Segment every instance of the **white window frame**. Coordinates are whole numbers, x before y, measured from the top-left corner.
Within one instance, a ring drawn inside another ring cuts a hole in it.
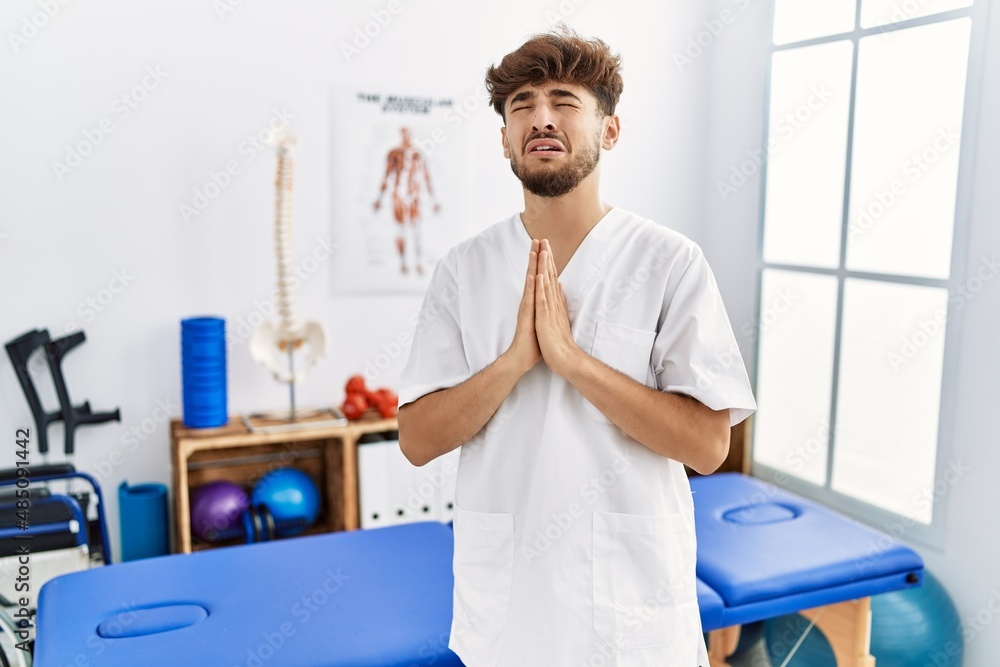
[[[839,384],[845,280],[849,277],[894,284],[904,284],[945,288],[949,295],[968,279],[967,258],[977,134],[990,0],[975,0],[972,6],[871,28],[860,29],[861,0],[856,1],[854,31],[778,45],[773,44],[774,0],[768,2],[767,57],[764,86],[763,147],[768,145],[772,59],[775,52],[849,39],[853,47],[839,265],[834,269],[765,262],[763,257],[767,163],[762,166],[759,199],[757,261],[754,313],[760,314],[762,295],[762,275],[767,268],[836,277],[838,283],[833,364],[833,379],[829,420],[830,427],[825,480],[821,486],[754,460],[754,437],[751,432],[750,469],[752,475],[822,503],[900,539],[919,543],[938,551],[943,551],[950,486],[940,484],[952,460],[959,351],[963,316],[948,299],[934,483],[945,491],[934,496],[931,525],[927,525],[832,489],[833,458],[837,443],[835,430]],[[846,265],[859,40],[867,36],[950,20],[962,17],[971,18],[971,28],[958,174],[950,277],[945,280],[847,270]],[[753,387],[758,385],[761,336],[755,336]]]

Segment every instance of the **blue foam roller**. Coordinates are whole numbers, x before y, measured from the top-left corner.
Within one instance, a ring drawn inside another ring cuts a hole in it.
[[[183,422],[188,428],[205,428],[222,426],[228,423],[226,367],[225,320],[216,316],[181,319],[181,351]]]
[[[122,561],[129,561],[169,554],[167,487],[162,484],[142,484],[131,486],[124,480],[119,487],[119,503]]]
[[[209,332],[214,332],[222,328],[223,324],[221,318],[211,317],[193,317],[182,320],[182,325],[183,329],[196,333]]]

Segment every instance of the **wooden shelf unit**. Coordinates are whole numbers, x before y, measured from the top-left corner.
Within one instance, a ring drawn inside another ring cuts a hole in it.
[[[222,542],[211,544],[193,540],[190,528],[190,494],[192,489],[209,482],[219,480],[232,481],[248,489],[268,471],[285,466],[300,468],[316,482],[322,498],[322,507],[315,525],[305,534],[356,529],[360,526],[358,491],[357,441],[364,434],[398,430],[398,420],[381,418],[373,409],[361,419],[342,426],[327,426],[275,433],[250,432],[243,424],[239,416],[231,416],[228,425],[216,428],[186,428],[180,419],[171,420],[171,452],[173,472],[175,551],[185,553],[227,544]]]

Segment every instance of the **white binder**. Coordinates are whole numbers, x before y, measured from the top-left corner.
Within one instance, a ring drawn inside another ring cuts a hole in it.
[[[399,524],[412,522],[417,513],[407,506],[407,499],[412,482],[414,466],[408,461],[402,453],[397,440],[386,441],[390,448],[390,452],[387,457],[388,463],[388,503],[391,516],[389,520],[391,524]]]
[[[438,499],[442,475],[441,470],[440,457],[420,467],[412,467],[411,481],[407,496],[407,506],[412,510],[414,521],[430,521],[439,519],[439,503]]]
[[[389,503],[389,464],[393,446],[398,451],[398,442],[384,441],[359,443],[357,447],[359,478],[359,505],[361,528],[375,528],[393,524]]]
[[[460,447],[420,467],[412,465],[400,451],[397,432],[392,431],[384,434],[368,434],[358,442],[359,498],[362,529],[421,521],[436,520],[446,523],[453,519],[456,474],[460,455]]]
[[[438,496],[438,520],[445,523],[452,521],[454,516],[455,484],[459,462],[461,448],[459,447],[438,458],[439,465],[442,473],[443,479]]]

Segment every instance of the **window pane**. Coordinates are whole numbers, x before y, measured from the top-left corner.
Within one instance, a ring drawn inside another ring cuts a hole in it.
[[[856,0],[774,0],[774,22],[773,41],[777,45],[819,37],[853,31],[855,24]]]
[[[820,485],[825,483],[832,381],[832,367],[837,289],[836,277],[767,269],[763,272],[761,308],[759,315],[760,338],[759,369],[756,396],[759,409],[755,417],[753,455],[756,461]]]
[[[833,489],[927,524],[931,521],[931,503],[937,443],[947,301],[946,289],[847,279],[845,287],[841,361],[832,480]]]
[[[969,41],[970,21],[965,18],[863,38],[860,43],[856,99],[847,260],[847,268],[865,271],[942,278],[949,276]]]
[[[839,41],[832,43],[774,53],[772,62],[765,203],[764,258],[767,262],[832,268],[839,266],[852,54],[851,41]]]
[[[926,16],[973,5],[972,0],[862,0],[861,14],[860,21],[862,28],[867,28],[895,23],[915,18]]]

